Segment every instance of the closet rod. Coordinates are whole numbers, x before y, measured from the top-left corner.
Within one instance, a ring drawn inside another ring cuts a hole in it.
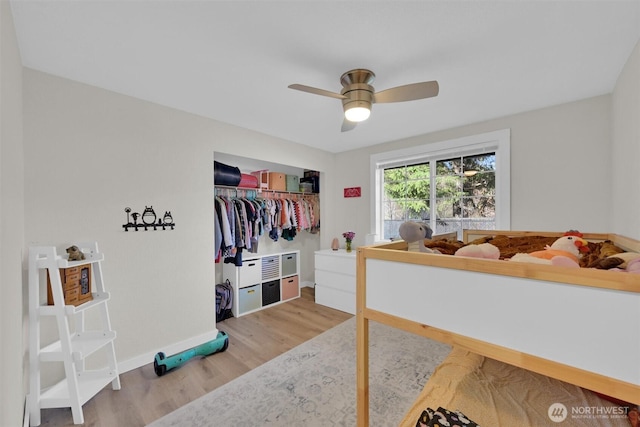
[[[229,186],[215,185],[216,194],[218,194],[217,190],[234,191],[237,198],[238,194],[238,191],[247,192],[249,191],[254,193],[256,195],[253,197],[258,197],[261,193],[260,197],[267,198],[273,198],[268,195],[288,195],[296,197],[309,198],[316,198],[319,196],[318,193],[307,193],[299,192],[283,191],[266,189],[235,187]],[[226,194],[230,197],[232,195]]]
[[[254,199],[258,197],[258,189],[252,188],[242,188],[227,186],[215,186],[214,190],[217,196],[236,197],[245,197],[250,199]]]

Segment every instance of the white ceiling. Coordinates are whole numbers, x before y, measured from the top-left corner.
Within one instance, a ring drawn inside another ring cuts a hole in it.
[[[12,9],[24,66],[332,152],[338,152],[612,92],[617,77],[640,37],[640,1],[399,1],[216,1],[12,0]],[[341,133],[342,108],[339,100],[287,89],[288,84],[297,83],[340,92],[339,76],[352,68],[368,68],[376,72],[375,90],[421,81],[438,80],[441,94],[434,98],[401,103],[373,105],[371,118],[350,132]]]

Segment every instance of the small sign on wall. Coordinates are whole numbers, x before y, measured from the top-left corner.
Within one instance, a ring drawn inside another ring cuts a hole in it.
[[[361,197],[361,187],[350,187],[348,188],[344,188],[344,198]]]

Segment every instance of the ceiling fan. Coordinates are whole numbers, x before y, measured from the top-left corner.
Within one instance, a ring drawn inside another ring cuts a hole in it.
[[[376,92],[371,84],[375,80],[375,75],[372,71],[365,69],[354,69],[344,73],[340,79],[343,89],[338,93],[299,84],[292,84],[287,87],[292,89],[342,100],[345,116],[342,126],[342,132],[354,129],[358,122],[366,120],[369,116],[373,103],[388,103],[410,101],[437,96],[439,92],[439,86],[437,81],[422,82],[404,85]]]

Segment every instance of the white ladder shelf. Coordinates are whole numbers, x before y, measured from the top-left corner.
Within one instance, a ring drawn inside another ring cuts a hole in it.
[[[114,342],[116,334],[111,328],[107,304],[110,295],[105,291],[101,263],[104,257],[98,250],[97,242],[77,244],[87,259],[80,261],[68,261],[66,253],[63,257],[58,255],[55,247],[49,246],[31,247],[29,251],[29,308],[30,336],[29,340],[30,380],[29,405],[30,426],[38,426],[41,422],[41,409],[50,408],[70,407],[74,424],[84,424],[84,419],[82,406],[110,382],[114,390],[120,390],[120,382],[115,355]],[[93,299],[78,306],[65,305],[62,282],[59,269],[79,266],[91,264],[93,273],[92,290]],[[41,390],[41,367],[43,362],[62,362],[64,366],[64,379],[51,387]],[[41,319],[45,316],[54,316],[60,339],[42,348],[40,333]],[[41,300],[41,286],[40,271],[45,269],[49,275],[54,305],[42,305]],[[101,369],[85,370],[85,358],[98,351],[104,351],[108,365]],[[92,309],[98,310],[102,327],[98,330],[85,330],[85,313]],[[70,326],[70,319],[73,323],[73,332]]]

